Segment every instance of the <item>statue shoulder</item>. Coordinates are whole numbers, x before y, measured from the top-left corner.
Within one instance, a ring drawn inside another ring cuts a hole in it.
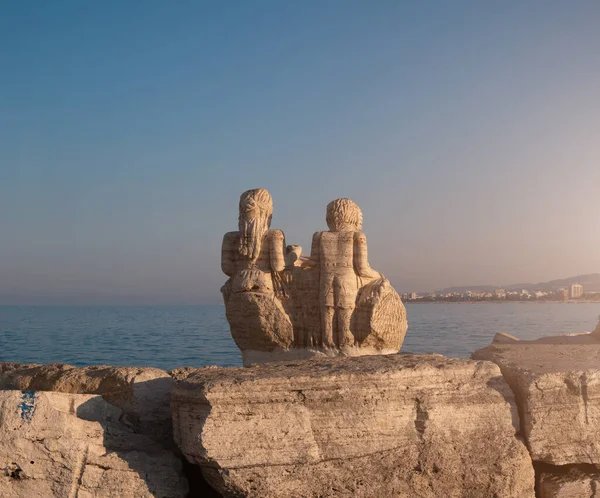
[[[366,239],[366,235],[361,231],[356,231],[358,232],[354,232],[354,240],[358,243],[362,244],[366,244],[367,240]]]
[[[269,229],[267,233],[267,236],[269,239],[277,241],[278,240],[284,240],[285,238],[283,231],[282,231],[278,229]]]
[[[239,231],[234,231],[230,232],[227,232],[223,237],[223,241],[232,241],[237,239],[239,235]]]

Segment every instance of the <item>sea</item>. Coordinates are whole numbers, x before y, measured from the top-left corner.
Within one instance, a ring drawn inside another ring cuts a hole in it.
[[[231,337],[223,306],[84,306],[0,306],[0,362],[41,363],[65,363],[77,366],[102,365],[155,367],[167,370],[182,366],[201,367],[211,365],[230,367],[241,366],[241,355]],[[407,308],[409,326],[402,350],[414,353],[437,353],[452,357],[468,358],[473,351],[489,344],[496,333],[502,331],[523,339],[535,339],[543,336],[591,331],[596,327],[600,310],[600,303],[450,303],[414,304],[408,303]]]

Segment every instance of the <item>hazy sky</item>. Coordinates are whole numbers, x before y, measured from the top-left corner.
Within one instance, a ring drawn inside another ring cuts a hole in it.
[[[325,229],[325,205],[335,197],[350,197],[362,207],[372,266],[390,277],[399,291],[434,289],[453,285],[500,284],[547,280],[600,271],[600,2],[594,1],[316,1],[78,1],[0,2],[0,303],[218,303],[225,276],[220,273],[220,246],[223,233],[236,229],[238,195],[248,188],[267,187],[275,200],[273,227],[283,229],[289,242],[309,247],[312,232]]]

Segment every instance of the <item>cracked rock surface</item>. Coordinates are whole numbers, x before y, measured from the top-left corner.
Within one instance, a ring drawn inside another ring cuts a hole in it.
[[[0,389],[47,391],[76,394],[97,394],[102,396],[106,401],[122,410],[124,414],[123,420],[135,427],[135,431],[149,436],[167,447],[172,446],[172,426],[170,410],[170,394],[172,379],[167,372],[154,368],[95,366],[79,368],[66,364],[50,364],[44,365],[34,364],[0,363]]]
[[[211,485],[226,496],[278,497],[282,496],[473,497],[487,496],[524,498],[534,496],[534,475],[532,463],[524,444],[516,436],[518,421],[513,394],[503,379],[497,366],[488,362],[453,359],[437,355],[390,355],[274,363],[243,369],[227,368],[186,371],[174,388],[172,402],[175,440],[189,461],[198,464]]]
[[[547,466],[547,468],[539,468],[538,485],[539,493],[538,491],[539,498],[592,498],[600,496],[600,467],[590,466],[575,466],[557,467]]]
[[[130,424],[124,422],[122,410],[106,402],[101,396],[51,392],[6,390],[0,392],[0,497],[5,498],[48,498],[53,497],[76,498],[106,497],[125,498],[183,498],[187,491],[187,483],[182,474],[180,460],[146,435],[135,433]]]
[[[522,432],[528,445],[533,460],[555,465],[586,464],[600,465],[600,343],[577,344],[584,336],[564,337],[559,336],[538,341],[522,341],[506,344],[493,344],[472,354],[474,359],[494,361],[500,368],[503,375],[515,394],[519,408]]]

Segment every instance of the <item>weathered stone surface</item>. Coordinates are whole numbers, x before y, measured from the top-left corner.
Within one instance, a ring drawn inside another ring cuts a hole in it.
[[[185,497],[187,490],[187,484],[181,473],[181,461],[147,436],[136,434],[122,419],[122,411],[99,396],[57,393],[6,390],[0,392],[0,494],[3,498],[102,497],[128,498],[157,497]]]
[[[566,469],[559,468],[544,470],[541,471],[538,479],[538,494],[539,498],[593,498],[600,495],[600,468],[597,467],[580,469],[576,467],[571,467]]]
[[[195,373],[185,370],[174,388],[172,402],[175,439],[188,460],[201,466],[208,481],[227,496],[282,497],[352,496],[363,497],[532,497],[534,484],[533,467],[525,446],[514,434],[518,423],[512,393],[493,363],[453,359],[435,355],[390,355],[353,358],[338,358],[267,364],[245,369],[202,369]]]
[[[97,394],[123,411],[127,420],[138,432],[149,435],[167,446],[172,445],[172,428],[170,408],[170,391],[173,380],[167,372],[154,368],[96,366],[79,368],[64,364],[30,365],[15,363],[0,363],[0,389],[35,390],[79,394]]]
[[[214,365],[203,367],[202,368],[188,367],[181,367],[174,369],[169,372],[172,378],[176,381],[181,381],[187,379],[190,375],[195,374],[201,371],[208,370],[214,370],[222,368]]]
[[[362,211],[349,199],[337,199],[328,204],[326,220],[330,231],[314,233],[310,257],[303,256],[301,246],[291,245],[286,247],[283,232],[269,229],[274,206],[270,194],[264,189],[255,189],[242,193],[239,205],[239,230],[225,234],[222,247],[222,271],[230,277],[222,289],[228,319],[234,340],[242,352],[244,365],[286,359],[320,356],[352,356],[396,353],[400,349],[407,330],[406,310],[399,296],[385,277],[371,268],[368,262],[366,237],[362,232]]]
[[[540,341],[519,341],[507,344],[493,344],[474,353],[473,359],[493,361],[499,366],[505,379],[514,391],[519,408],[522,431],[534,460],[557,465],[586,463],[591,464],[600,464],[600,343],[590,342],[589,335],[561,336]]]
[[[492,344],[510,344],[519,343],[520,345],[535,344],[549,344],[564,345],[587,344],[600,344],[600,337],[594,332],[586,332],[543,337],[533,340],[521,340],[518,338],[502,332],[498,332],[493,339]]]

